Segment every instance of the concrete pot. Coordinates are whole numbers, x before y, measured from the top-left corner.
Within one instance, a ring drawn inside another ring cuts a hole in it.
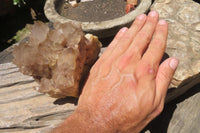
[[[80,23],[84,32],[89,33],[96,35],[100,38],[103,38],[111,36],[116,34],[119,29],[125,26],[130,26],[131,22],[132,23],[136,16],[140,15],[138,14],[146,13],[149,9],[152,3],[152,1],[150,0],[138,0],[139,3],[135,10],[121,17],[120,17],[110,20],[98,22],[85,22],[75,21],[79,23]],[[63,4],[65,3],[65,0],[46,0],[45,6],[44,9],[46,17],[51,21],[54,22],[58,21],[63,23],[65,22],[72,21],[72,20],[62,16],[57,12],[57,8],[58,8]]]

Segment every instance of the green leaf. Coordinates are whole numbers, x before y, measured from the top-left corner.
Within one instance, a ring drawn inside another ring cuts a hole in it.
[[[18,5],[19,7],[24,4],[25,4],[25,0],[13,0],[13,5]]]

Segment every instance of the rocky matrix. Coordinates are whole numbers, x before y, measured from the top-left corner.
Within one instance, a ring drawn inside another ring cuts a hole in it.
[[[191,0],[156,0],[151,8],[151,10],[155,10],[159,12],[161,20],[162,19],[164,19],[168,21],[169,25],[169,33],[166,52],[168,56],[178,58],[180,62],[180,64],[173,78],[169,91],[170,95],[168,95],[168,100],[174,98],[183,93],[187,90],[189,89],[196,84],[200,83],[200,73],[199,75],[200,69],[200,4],[197,3]]]
[[[13,52],[14,58],[13,62],[18,66],[20,70],[23,74],[33,76],[36,81],[40,84],[40,88],[35,88],[40,92],[45,93],[52,97],[61,98],[68,96],[78,97],[80,93],[83,84],[87,77],[89,70],[98,57],[99,51],[100,53],[101,44],[98,40],[98,38],[90,34],[84,35],[81,28],[79,24],[73,23],[71,22],[63,24],[59,23],[54,23],[53,28],[54,29],[50,29],[48,25],[41,22],[37,21],[32,27],[30,36],[27,42],[21,42],[17,47],[16,45]]]

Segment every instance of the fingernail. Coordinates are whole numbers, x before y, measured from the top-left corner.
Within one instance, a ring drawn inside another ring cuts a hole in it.
[[[166,25],[168,23],[164,20],[159,20],[158,24],[161,25]]]
[[[151,11],[149,14],[149,16],[153,17],[157,16],[158,13],[155,11]]]
[[[146,16],[145,14],[142,14],[137,17],[139,20],[143,20]]]
[[[123,27],[120,31],[124,33],[125,32],[129,29],[127,27]]]
[[[177,59],[173,58],[173,60],[172,58],[169,64],[170,67],[174,70],[178,67],[179,61]]]

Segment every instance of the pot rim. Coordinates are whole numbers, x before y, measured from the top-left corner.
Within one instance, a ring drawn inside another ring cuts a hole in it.
[[[45,6],[44,7],[44,11],[46,16],[50,21],[55,22],[59,22],[63,23],[71,21],[76,22],[81,24],[83,31],[88,32],[102,30],[110,29],[116,27],[120,26],[121,25],[125,25],[130,23],[139,15],[147,12],[149,9],[152,3],[152,0],[140,0],[140,2],[139,4],[134,11],[132,11],[129,13],[121,17],[115,18],[115,19],[98,22],[82,22],[74,20],[68,19],[66,17],[62,16],[56,11],[55,6],[55,2],[59,0],[46,0]]]

